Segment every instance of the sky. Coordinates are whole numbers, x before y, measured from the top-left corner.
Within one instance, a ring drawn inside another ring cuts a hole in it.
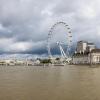
[[[55,24],[57,22],[62,21],[66,23],[70,26],[72,32],[73,40],[73,44],[80,40],[87,40],[90,42],[94,42],[99,48],[100,46],[100,39],[99,41],[100,33],[100,0],[0,0],[0,54],[28,54],[41,55],[45,55],[47,52],[46,48],[47,42],[48,33],[53,24]]]

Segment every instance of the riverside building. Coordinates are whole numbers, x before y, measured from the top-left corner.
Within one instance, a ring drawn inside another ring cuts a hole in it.
[[[89,43],[85,41],[78,41],[77,44],[76,50],[74,54],[73,53],[72,62],[74,64],[100,64],[100,49],[96,48],[97,47],[93,44],[95,43]]]

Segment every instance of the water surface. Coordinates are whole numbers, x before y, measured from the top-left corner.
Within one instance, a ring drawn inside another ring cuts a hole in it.
[[[0,100],[100,100],[100,67],[92,68],[88,66],[78,66],[68,65],[66,66],[57,66],[53,67],[53,66],[48,67],[36,66],[0,66]]]

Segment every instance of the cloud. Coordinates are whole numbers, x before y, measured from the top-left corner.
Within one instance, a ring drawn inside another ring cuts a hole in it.
[[[47,41],[48,33],[52,25],[56,23],[58,21],[63,21],[65,22],[71,27],[72,31],[73,39],[73,43],[75,43],[79,40],[87,40],[95,42],[97,46],[98,45],[99,47],[100,40],[99,42],[100,31],[99,26],[100,28],[100,17],[99,19],[100,13],[100,1],[98,0],[72,0],[25,0],[8,0],[10,1],[4,0],[0,0],[0,53],[18,53],[40,54],[44,53],[43,54],[47,53],[46,47],[47,43]],[[57,32],[53,34],[57,34],[58,36],[62,35],[60,33],[56,31]],[[56,36],[55,39],[57,39]]]

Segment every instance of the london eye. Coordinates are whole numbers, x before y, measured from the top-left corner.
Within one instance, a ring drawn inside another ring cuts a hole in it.
[[[54,24],[50,29],[48,34],[47,45],[48,54],[49,58],[52,58],[56,56],[57,57],[63,58],[68,60],[70,57],[70,53],[72,41],[72,33],[70,28],[69,25],[64,22],[58,22]]]

